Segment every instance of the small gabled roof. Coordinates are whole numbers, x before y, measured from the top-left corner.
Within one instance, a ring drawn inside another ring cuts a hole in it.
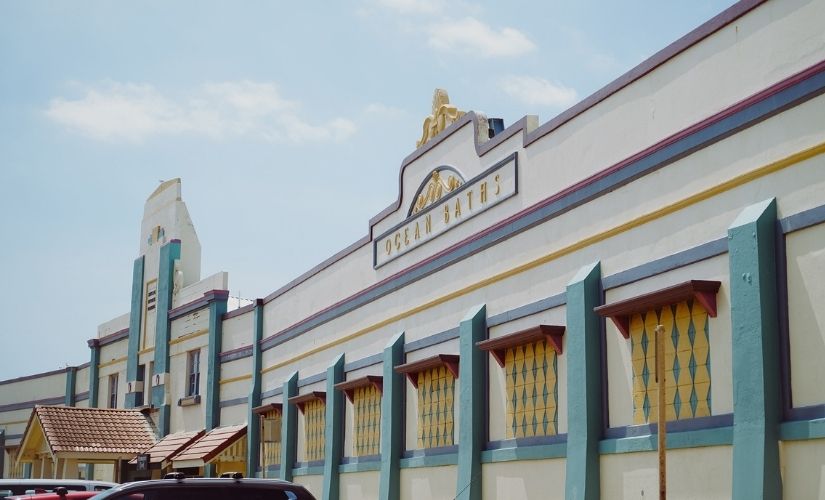
[[[217,456],[224,450],[233,444],[240,438],[245,436],[247,432],[247,428],[246,424],[232,426],[220,427],[211,430],[193,442],[182,451],[171,458],[174,468],[187,467],[204,465]]]
[[[176,454],[183,450],[206,433],[203,429],[198,431],[188,431],[169,434],[148,449],[142,452],[150,454],[150,463],[160,463],[164,467],[166,462]],[[134,458],[128,463],[133,464],[137,463],[137,458]]]

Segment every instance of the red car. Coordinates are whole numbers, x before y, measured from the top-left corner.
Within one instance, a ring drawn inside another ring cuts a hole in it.
[[[45,490],[35,489],[35,494],[20,495],[7,497],[7,500],[27,499],[44,500],[83,500],[88,499],[100,493],[100,491],[69,491],[64,487],[58,487],[52,492],[46,492]]]

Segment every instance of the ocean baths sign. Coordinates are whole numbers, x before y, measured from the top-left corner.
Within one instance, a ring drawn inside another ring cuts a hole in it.
[[[467,220],[489,209],[516,194],[518,189],[517,156],[513,154],[474,178],[465,182],[457,171],[449,167],[441,167],[432,171],[429,178],[419,189],[414,199],[408,219],[373,240],[374,267],[379,267],[430,241]]]

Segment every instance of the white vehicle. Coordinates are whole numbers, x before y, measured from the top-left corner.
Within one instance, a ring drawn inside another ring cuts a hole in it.
[[[56,488],[61,486],[66,488],[69,491],[103,491],[119,485],[118,484],[109,482],[88,480],[66,479],[0,479],[0,498],[3,498],[14,495],[21,495],[34,493],[51,492]]]

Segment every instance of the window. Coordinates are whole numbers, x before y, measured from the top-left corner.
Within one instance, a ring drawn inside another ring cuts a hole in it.
[[[454,427],[454,412],[455,380],[458,375],[459,356],[442,354],[426,359],[397,366],[396,371],[407,375],[408,379],[417,390],[418,410],[417,441],[417,447],[421,449],[451,446],[455,444]]]
[[[565,328],[561,326],[539,325],[537,327],[477,343],[480,349],[491,352],[498,363],[504,370],[506,393],[506,435],[507,439],[543,436],[550,436],[558,434],[558,396],[557,357],[562,351],[562,338]]]
[[[111,408],[117,408],[118,392],[118,374],[117,373],[109,375],[109,385],[108,396],[109,394],[108,407]]]
[[[305,460],[309,462],[315,462],[324,460],[325,454],[325,401],[326,393],[317,391],[291,398],[290,397],[289,402],[297,406],[304,416],[305,446]]]
[[[353,408],[354,431],[353,440],[353,456],[367,456],[380,454],[380,436],[382,385],[383,376],[368,375],[364,377],[336,384],[335,388],[344,392],[351,403]]]
[[[144,384],[142,389],[140,391],[136,391],[135,398],[135,406],[143,406],[144,402],[145,381],[146,365],[142,364],[138,366],[136,377],[136,381]]]
[[[668,421],[707,416],[711,416],[711,364],[708,317],[716,317],[716,294],[720,286],[719,281],[690,281],[649,294],[596,308],[596,312],[603,316],[610,317],[624,337],[630,339],[630,355],[632,363],[633,423],[644,424],[654,421],[658,410],[658,386],[655,375],[655,330],[660,324],[663,328],[666,407],[666,417]]]
[[[186,396],[193,396],[199,394],[200,366],[200,350],[194,350],[187,353],[187,387]]]
[[[274,403],[255,408],[253,411],[260,416],[261,456],[261,468],[265,471],[270,466],[276,465],[280,464],[281,446],[282,404]]]

